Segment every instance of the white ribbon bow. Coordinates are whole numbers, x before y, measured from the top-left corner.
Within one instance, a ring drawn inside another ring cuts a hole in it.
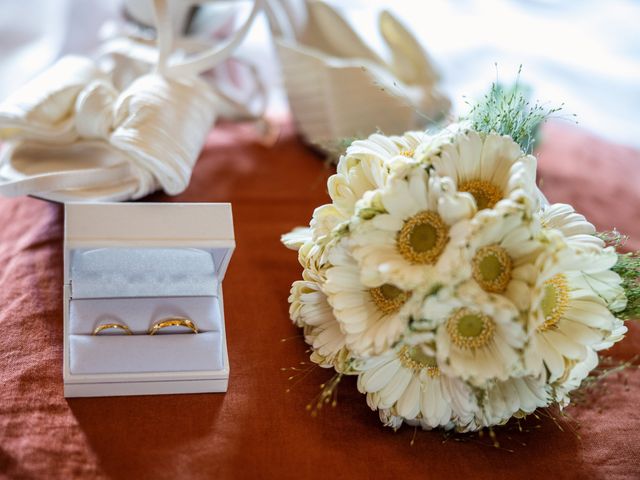
[[[93,59],[75,56],[64,57],[0,104],[0,137],[5,144],[0,173],[14,170],[13,157],[17,151],[32,147],[69,152],[82,146],[95,146],[107,150],[110,154],[100,159],[87,159],[86,168],[68,170],[63,164],[59,170],[16,177],[15,170],[9,181],[0,181],[0,193],[11,196],[69,189],[86,188],[123,182],[136,182],[130,198],[140,198],[161,188],[170,195],[181,193],[188,185],[192,170],[215,118],[215,95],[210,86],[199,77],[199,73],[211,68],[227,57],[243,39],[262,4],[262,0],[256,0],[250,15],[238,31],[222,46],[184,58],[171,55],[173,42],[169,8],[165,0],[155,0],[158,60],[155,71],[137,78],[120,92]]]

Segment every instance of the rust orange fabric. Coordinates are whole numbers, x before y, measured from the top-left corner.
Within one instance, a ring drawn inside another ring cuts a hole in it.
[[[330,372],[316,367],[297,380],[290,381],[288,367],[307,367],[306,347],[298,330],[289,322],[287,298],[291,282],[301,276],[295,253],[280,246],[279,235],[295,226],[307,223],[314,208],[327,200],[325,181],[333,170],[306,148],[286,125],[274,147],[262,146],[249,126],[220,126],[213,131],[187,191],[175,199],[156,194],[151,201],[232,201],[237,245],[224,285],[226,320],[231,370],[228,393],[79,399],[62,398],[62,236],[63,214],[61,206],[30,198],[0,199],[0,472],[8,478],[208,478],[348,479],[371,478],[471,478],[475,479],[554,478],[640,478],[640,372],[635,370],[611,377],[584,405],[567,409],[577,422],[560,430],[552,419],[543,416],[522,422],[523,432],[514,427],[496,432],[501,448],[494,448],[489,437],[445,438],[440,432],[384,429],[349,377],[339,387],[338,408],[325,407],[315,419],[304,408],[319,392],[318,386],[332,376]],[[612,145],[574,128],[553,126],[545,130],[546,142],[539,152],[542,187],[551,201],[571,202],[601,229],[616,227],[632,237],[629,248],[640,248],[640,152]],[[640,327],[632,322],[629,335],[612,353],[624,360],[640,352]]]

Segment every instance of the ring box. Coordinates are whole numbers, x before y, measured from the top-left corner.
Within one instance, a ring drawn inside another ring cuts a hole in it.
[[[227,391],[229,368],[225,330],[222,284],[235,245],[231,204],[195,203],[67,203],[65,207],[64,266],[64,335],[63,372],[65,397],[81,397],[211,392]],[[150,336],[147,331],[156,323],[175,317],[189,318],[198,327],[198,334],[182,326],[169,326]],[[94,328],[111,323],[126,325],[133,334],[109,328],[93,336]]]

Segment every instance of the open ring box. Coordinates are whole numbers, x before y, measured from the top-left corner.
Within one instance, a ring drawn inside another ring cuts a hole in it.
[[[210,392],[226,392],[229,373],[223,305],[222,282],[235,245],[230,204],[138,203],[68,203],[65,210],[64,269],[64,395],[70,397]],[[197,334],[182,326],[164,328],[153,336],[147,333],[156,322],[175,317],[190,318],[199,330]],[[133,334],[129,335],[121,330],[105,330],[93,336],[95,327],[110,323],[125,324]]]

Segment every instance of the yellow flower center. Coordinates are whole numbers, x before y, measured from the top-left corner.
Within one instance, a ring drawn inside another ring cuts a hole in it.
[[[461,182],[458,187],[458,191],[463,192],[468,192],[474,197],[478,210],[493,208],[498,201],[502,199],[503,195],[502,189],[501,189],[492,183],[484,180],[472,180]]]
[[[428,211],[422,211],[405,221],[404,225],[398,234],[396,243],[399,253],[408,261],[413,264],[431,264],[435,263],[445,247],[448,239],[448,227],[436,212]]]
[[[558,274],[545,282],[544,287],[544,293],[540,305],[544,318],[544,324],[538,327],[538,332],[543,332],[555,328],[567,309],[569,302],[569,287],[565,274]]]
[[[511,278],[512,264],[512,260],[504,248],[494,244],[480,248],[476,253],[473,259],[472,264],[473,276],[477,283],[486,291],[496,293],[501,293],[506,289]]]
[[[493,338],[495,330],[495,323],[491,317],[467,308],[459,308],[447,321],[446,328],[450,338],[454,345],[462,349],[472,349],[481,348],[487,345]]]
[[[409,150],[404,150],[400,151],[400,155],[402,156],[409,157],[409,158],[413,157],[415,152],[414,151],[413,149],[407,149]]]
[[[425,370],[428,375],[433,378],[439,376],[440,372],[435,358],[424,353],[422,349],[417,346],[410,347],[405,346],[399,351],[398,357],[402,365],[402,366],[415,372],[419,372]]]
[[[396,312],[404,305],[411,295],[411,292],[406,292],[390,284],[383,284],[382,286],[368,290],[372,299],[377,308],[386,315],[388,315]]]

